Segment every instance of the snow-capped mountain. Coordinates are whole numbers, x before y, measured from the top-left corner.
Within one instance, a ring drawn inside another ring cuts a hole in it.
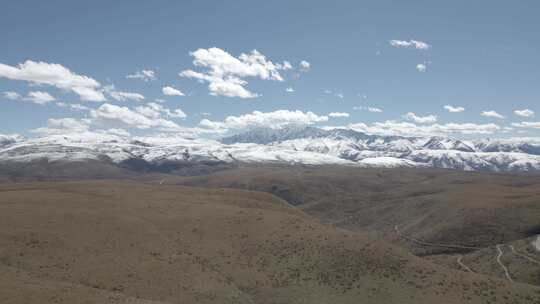
[[[332,164],[365,167],[433,167],[466,170],[501,171],[540,171],[540,139],[528,138],[465,141],[441,137],[411,137],[371,135],[348,129],[335,129],[327,130],[309,127],[287,127],[279,130],[267,129],[259,129],[225,138],[220,141],[207,139],[190,139],[178,137],[135,137],[131,138],[101,133],[85,132],[74,134],[56,135],[34,138],[0,135],[0,162],[27,162],[39,159],[74,161],[90,159],[119,163],[135,159],[151,163],[180,162],[201,162],[298,164],[317,165]]]

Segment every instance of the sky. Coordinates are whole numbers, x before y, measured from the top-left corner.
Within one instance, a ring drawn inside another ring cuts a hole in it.
[[[163,134],[186,136],[218,137],[257,127],[280,128],[290,124],[349,128],[368,133],[412,136],[435,135],[467,138],[540,136],[540,74],[538,1],[243,1],[37,1],[19,0],[0,3],[0,134],[18,134],[32,136],[92,131],[124,135]]]

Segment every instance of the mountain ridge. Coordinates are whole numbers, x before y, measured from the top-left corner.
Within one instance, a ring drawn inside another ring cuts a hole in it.
[[[0,135],[0,162],[26,162],[38,159],[46,159],[50,161],[107,160],[117,164],[129,160],[140,160],[151,164],[168,162],[215,163],[338,165],[365,167],[427,167],[476,171],[492,171],[497,172],[516,171],[521,172],[540,171],[540,139],[530,138],[463,140],[437,136],[423,137],[388,136],[368,134],[349,129],[324,129],[312,127],[287,126],[281,129],[255,129],[218,140],[185,138],[172,136],[136,137],[125,137],[116,135],[86,132],[75,134],[52,135],[35,138],[27,138],[11,135]]]

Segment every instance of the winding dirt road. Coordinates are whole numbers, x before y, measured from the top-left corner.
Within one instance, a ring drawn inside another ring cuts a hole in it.
[[[472,273],[473,272],[475,272],[472,269],[465,265],[462,261],[463,256],[459,255],[457,258],[457,262],[459,266],[460,266],[465,270]]]
[[[529,261],[535,264],[540,265],[540,261],[537,260],[529,256],[516,251],[513,245],[509,245],[510,249],[511,249],[512,253]]]
[[[498,250],[498,254],[496,258],[497,263],[500,265],[504,272],[505,276],[509,281],[513,282],[513,279],[512,279],[508,270],[506,266],[501,262],[501,258],[503,254],[503,250],[501,249],[502,245],[497,243],[496,248]]]

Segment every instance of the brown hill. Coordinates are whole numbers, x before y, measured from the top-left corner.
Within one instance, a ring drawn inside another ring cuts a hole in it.
[[[94,182],[0,184],[0,303],[11,303],[171,303],[434,303],[539,303],[540,288],[442,268],[368,235],[336,229],[321,224],[276,197],[267,194],[236,190],[192,188],[102,181]]]
[[[514,281],[523,282],[540,286],[540,252],[534,248],[532,243],[535,238],[527,238],[509,243],[496,245],[491,247],[485,248],[461,255],[444,255],[430,256],[429,259],[437,263],[453,269],[462,270],[488,275],[505,279],[509,277]],[[501,264],[505,267],[507,272],[505,272]],[[458,257],[461,265],[457,262]],[[497,258],[500,254],[499,262]]]
[[[364,169],[333,166],[313,168],[297,167],[250,167],[223,171],[204,176],[172,180],[168,182],[200,186],[250,189],[274,194],[325,222],[353,231],[370,231],[380,233],[390,240],[411,248],[416,254],[423,255],[457,251],[449,248],[417,246],[398,237],[395,232],[396,225],[403,235],[432,243],[454,244],[477,247],[486,247],[521,239],[540,233],[540,175],[478,173],[458,171],[422,169]]]

